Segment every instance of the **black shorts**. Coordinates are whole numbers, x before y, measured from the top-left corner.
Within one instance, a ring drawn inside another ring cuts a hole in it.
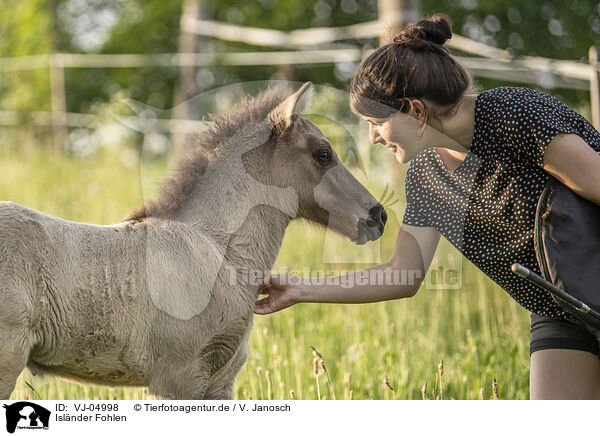
[[[546,349],[569,349],[587,351],[592,353],[600,357],[600,347],[596,338],[584,325],[569,321],[563,320],[558,320],[538,315],[532,312],[531,315],[531,328],[530,355],[535,351]]]

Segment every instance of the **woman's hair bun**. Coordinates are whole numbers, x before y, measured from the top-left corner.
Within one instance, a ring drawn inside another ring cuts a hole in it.
[[[417,49],[423,49],[430,45],[423,42],[429,42],[441,46],[452,37],[451,24],[449,18],[443,14],[434,14],[431,18],[418,21],[418,22],[409,24],[394,38],[393,43],[407,47],[411,47]]]

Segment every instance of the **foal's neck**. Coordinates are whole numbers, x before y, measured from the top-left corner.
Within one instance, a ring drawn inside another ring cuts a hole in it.
[[[222,247],[230,258],[229,262],[245,267],[263,270],[271,268],[275,261],[287,226],[296,213],[297,207],[297,196],[293,188],[281,188],[258,182],[246,172],[240,160],[232,157],[216,163],[208,169],[204,179],[198,183],[189,199],[181,208],[177,219],[226,242],[228,247]]]

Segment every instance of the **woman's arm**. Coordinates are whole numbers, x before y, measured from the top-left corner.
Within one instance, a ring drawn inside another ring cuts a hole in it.
[[[342,276],[323,278],[318,281],[308,278],[300,279],[290,282],[290,276],[270,276],[264,285],[259,289],[259,293],[267,294],[267,297],[258,301],[254,311],[259,314],[271,313],[300,302],[355,303],[365,303],[410,297],[416,294],[429,267],[439,241],[440,235],[438,231],[429,227],[419,227],[403,225],[397,236],[394,252],[388,262]]]
[[[591,148],[582,138],[575,134],[559,134],[547,145],[543,158],[543,168],[549,173],[580,196],[600,205],[600,155]]]

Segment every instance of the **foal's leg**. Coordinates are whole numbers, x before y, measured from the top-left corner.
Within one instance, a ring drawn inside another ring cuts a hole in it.
[[[155,364],[152,370],[152,379],[150,385],[150,394],[173,399],[205,399],[210,398],[233,399],[233,384],[236,375],[246,359],[247,355],[247,343],[249,332],[244,324],[240,323],[230,326],[212,337],[196,356],[190,356],[188,360],[176,362],[174,358],[167,356]],[[244,346],[240,351],[240,343],[244,341]]]
[[[231,380],[227,382],[222,386],[218,388],[207,392],[204,398],[206,400],[234,400],[234,389],[235,379],[231,379]]]
[[[209,400],[233,400],[234,396],[234,388],[236,377],[243,365],[246,361],[248,356],[248,334],[244,338],[243,342],[229,362],[222,368],[211,379],[204,399]]]
[[[14,326],[0,320],[0,341],[2,345],[0,349],[0,399],[5,400],[9,398],[15,386],[18,377],[25,367],[27,363],[29,351],[29,343],[27,334],[24,328]]]
[[[166,357],[154,365],[152,378],[149,387],[150,397],[177,400],[203,400],[208,385],[209,373],[209,368],[204,361],[186,362],[174,362]]]

